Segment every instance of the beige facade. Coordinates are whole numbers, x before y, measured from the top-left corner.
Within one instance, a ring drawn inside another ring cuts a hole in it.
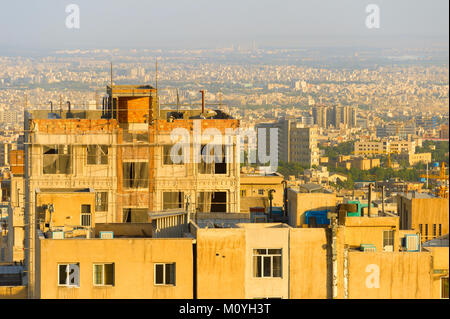
[[[327,209],[334,210],[338,201],[336,194],[332,193],[302,193],[290,188],[288,190],[288,209],[289,225],[293,227],[302,227],[305,223],[305,212],[312,210],[325,210]]]
[[[403,196],[399,196],[397,200],[397,208],[400,218],[400,229],[412,229],[418,231],[421,235],[421,241],[423,242],[437,238],[449,233],[449,199],[441,198],[414,198]]]
[[[296,162],[301,164],[309,168],[313,166],[313,165],[318,166],[320,157],[319,150],[317,144],[317,135],[318,133],[317,128],[303,127],[299,124],[291,128],[290,145],[290,158],[291,162]]]
[[[66,240],[52,239],[39,239],[37,243],[37,254],[38,266],[36,272],[36,288],[35,297],[45,299],[167,299],[193,299],[193,260],[192,239],[187,238],[165,239],[143,238],[87,239],[83,238]],[[79,264],[79,287],[62,285],[59,280],[58,265]],[[174,284],[156,284],[155,264],[175,264]],[[112,284],[95,284],[95,277],[94,266],[103,264],[113,264]]]
[[[8,228],[7,261],[12,262],[24,262],[24,244],[25,238],[24,205],[24,178],[20,176],[19,177],[11,176],[11,195],[8,210]]]
[[[268,198],[269,192],[272,189],[276,191],[272,193],[273,197],[273,201],[272,205],[275,207],[283,207],[284,188],[283,183],[284,177],[278,173],[268,175],[248,174],[241,174],[240,179],[240,204],[241,212],[249,212],[251,207],[256,204],[257,205],[266,208],[270,206]]]
[[[70,110],[59,114],[60,118],[52,118],[47,111],[34,111],[25,113],[25,208],[26,224],[31,225],[27,231],[29,238],[25,251],[30,254],[26,257],[28,267],[34,269],[35,225],[39,214],[35,196],[36,190],[62,190],[71,192],[82,189],[93,189],[94,195],[91,211],[94,217],[92,223],[125,223],[147,222],[149,211],[184,210],[188,201],[191,212],[240,212],[239,171],[237,130],[240,122],[207,109],[182,111],[159,110],[156,102],[157,92],[152,86],[115,86],[107,87],[108,96],[105,101],[103,111],[88,111]],[[211,164],[200,158],[200,153],[207,144],[219,144],[223,150],[222,162],[214,160]],[[189,140],[182,140],[184,160],[181,164],[173,163],[170,153],[172,146],[181,141],[170,138],[174,130],[182,130],[181,136]],[[29,278],[30,296],[34,290],[34,274],[31,270]],[[212,140],[211,134],[222,134],[222,141]],[[79,220],[75,212],[70,212],[72,219]]]
[[[404,154],[401,158],[407,161],[411,166],[415,165],[419,163],[431,163],[431,158],[432,160],[431,153],[416,153],[414,154]]]
[[[365,156],[379,155],[391,153],[398,154],[415,154],[416,141],[396,140],[388,140],[384,139],[380,141],[356,141],[354,147],[354,154],[357,155],[367,155]]]

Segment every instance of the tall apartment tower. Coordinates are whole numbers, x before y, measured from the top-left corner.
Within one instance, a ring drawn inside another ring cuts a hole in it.
[[[291,126],[295,121],[291,119],[281,119],[280,121],[272,123],[260,123],[255,126],[257,132],[261,129],[266,130],[266,151],[269,155],[271,147],[275,147],[270,143],[270,129],[278,129],[278,143],[276,146],[278,149],[278,162],[290,162],[290,138]]]
[[[39,206],[38,193],[64,192],[73,194],[86,192],[95,193],[95,206],[80,207],[80,214],[90,216],[75,220],[68,220],[67,223],[88,227],[100,223],[133,223],[148,222],[152,213],[173,209],[185,210],[188,198],[191,212],[239,212],[239,171],[237,130],[240,123],[223,112],[204,109],[204,105],[199,110],[159,110],[156,89],[149,85],[132,86],[116,85],[107,87],[107,94],[103,100],[102,110],[72,110],[69,103],[67,111],[51,113],[47,110],[25,112],[25,200],[26,248],[25,263],[29,272],[28,282],[30,297],[35,289],[35,264],[34,260],[35,242],[40,224],[49,223],[41,213],[47,209]],[[210,141],[210,137],[201,133],[210,127],[222,132],[221,160],[205,161],[199,154]],[[175,129],[183,130],[183,136],[189,136],[181,152],[189,159],[177,164],[172,160],[171,149],[175,143],[170,136]],[[232,134],[226,137],[226,129]]]
[[[291,162],[295,162],[299,163],[304,166],[309,168],[314,165],[319,166],[319,156],[320,158],[319,150],[317,144],[317,138],[318,132],[316,127],[303,127],[303,125],[297,124],[291,129],[290,142],[290,156]]]
[[[350,106],[333,106],[335,107],[331,108],[328,114],[330,118],[330,122],[328,122],[334,126],[334,127],[339,128],[342,123],[346,128],[356,127],[357,119],[357,112],[355,108]]]
[[[329,120],[327,116],[329,112],[328,113],[328,108],[324,106],[314,106],[312,110],[313,113],[314,123],[320,127],[325,128],[328,126]]]
[[[302,123],[292,119],[283,119],[278,122],[272,123],[263,123],[256,125],[256,129],[266,129],[266,145],[269,145],[269,129],[273,128],[278,129],[278,145],[277,143],[279,161],[286,162],[297,162],[307,167],[319,164],[319,151],[317,145],[317,137],[318,131],[316,127],[312,128]]]

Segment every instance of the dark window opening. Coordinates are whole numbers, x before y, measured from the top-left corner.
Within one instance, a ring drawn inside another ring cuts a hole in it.
[[[212,146],[202,145],[200,149],[200,162],[198,165],[199,174],[226,174],[227,172],[226,153],[226,149],[224,145],[221,146],[222,150],[216,154],[216,149]]]
[[[148,162],[123,162],[123,186],[126,188],[148,188]]]
[[[172,209],[180,209],[184,207],[184,192],[164,192],[163,195],[163,210]]]
[[[166,165],[182,165],[184,160],[184,158],[182,158],[181,162],[177,163],[176,163],[172,161],[171,152],[173,146],[174,148],[174,145],[164,145],[163,148],[163,164]],[[181,157],[183,154],[181,146],[178,150],[177,155]]]
[[[227,212],[227,192],[199,192],[197,198],[197,212]]]
[[[148,222],[148,209],[146,208],[124,208],[123,211],[123,222],[126,223],[144,223]]]
[[[87,148],[87,164],[90,165],[103,165],[108,164],[108,147],[105,145],[88,145]]]
[[[71,174],[71,146],[65,145],[43,145],[43,174]]]

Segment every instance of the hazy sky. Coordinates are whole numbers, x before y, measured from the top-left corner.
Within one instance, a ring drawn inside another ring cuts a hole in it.
[[[150,48],[167,47],[182,48],[228,46],[232,44],[251,44],[254,40],[257,46],[287,46],[291,47],[348,45],[361,46],[429,46],[437,44],[448,46],[449,0],[283,0],[146,0],[18,0],[10,1],[2,0],[0,6],[0,47],[6,48],[55,49],[120,47],[125,48],[145,47]],[[380,29],[368,29],[365,25],[367,4],[378,4],[380,11]],[[67,14],[64,8],[72,3],[80,7],[80,29],[68,29],[65,25]]]

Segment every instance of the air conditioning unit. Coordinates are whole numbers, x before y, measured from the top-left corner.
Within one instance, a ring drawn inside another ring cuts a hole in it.
[[[386,245],[386,247],[385,245],[383,249],[384,251],[385,252],[393,252],[394,250],[394,249],[393,245]]]
[[[375,245],[371,244],[361,244],[360,246],[360,250],[364,252],[376,252],[376,248]]]
[[[65,238],[64,233],[64,231],[55,231],[51,232],[51,238],[54,239],[63,239]]]
[[[406,251],[413,252],[418,252],[419,250],[419,235],[415,234],[407,234],[406,236],[405,234],[404,245],[406,247]]]
[[[113,239],[114,237],[113,232],[111,231],[101,231],[100,234],[100,238],[103,239]]]

